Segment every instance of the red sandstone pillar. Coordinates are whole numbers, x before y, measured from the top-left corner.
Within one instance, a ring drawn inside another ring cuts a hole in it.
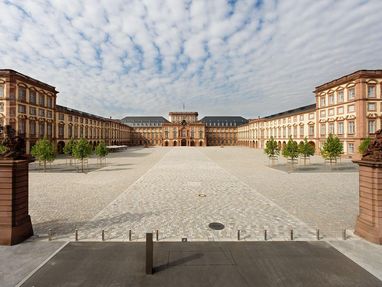
[[[355,230],[355,234],[366,239],[367,240],[378,244],[382,244],[382,161],[377,162],[364,160],[352,161],[359,164],[359,214],[357,218]]]
[[[33,231],[31,221],[28,210],[28,160],[24,160],[0,159],[0,245],[13,245],[21,242],[33,235]]]

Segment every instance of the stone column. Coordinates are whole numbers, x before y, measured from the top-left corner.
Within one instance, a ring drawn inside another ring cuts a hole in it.
[[[0,245],[13,245],[21,242],[33,235],[33,231],[31,221],[28,210],[28,160],[0,159]]]
[[[373,243],[382,244],[382,161],[370,161],[362,159],[362,160],[352,161],[359,165],[359,214],[357,218],[355,230],[355,234]]]

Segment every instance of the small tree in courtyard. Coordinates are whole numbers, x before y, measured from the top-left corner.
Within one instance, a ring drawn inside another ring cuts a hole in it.
[[[292,160],[292,164],[294,161],[298,156],[299,155],[298,146],[297,142],[293,140],[291,136],[290,136],[288,141],[283,150],[282,151],[283,156]]]
[[[331,165],[334,159],[335,161],[343,152],[343,145],[340,141],[338,137],[331,134],[330,133],[324,144],[321,150],[322,155],[325,159],[330,161]]]
[[[313,156],[315,151],[314,147],[310,144],[308,142],[306,137],[305,137],[303,142],[300,142],[299,146],[298,144],[298,151],[300,155],[304,158],[304,165],[306,165],[306,159],[307,159],[311,156]]]
[[[108,150],[105,143],[102,141],[96,146],[95,151],[96,155],[100,158],[100,161],[107,156],[108,152]]]
[[[1,144],[0,145],[0,154],[2,154],[6,152],[8,150],[7,147]]]
[[[83,170],[84,163],[84,159],[88,158],[91,154],[92,152],[92,148],[88,141],[86,139],[82,138],[81,139],[77,141],[75,145],[73,147],[72,152],[73,156],[79,160],[81,160],[81,170],[83,173],[84,169]]]
[[[268,156],[268,157],[274,159],[272,158],[277,158],[277,157],[279,154],[279,148],[277,143],[278,142],[274,140],[273,136],[271,136],[270,140],[266,142],[265,148],[264,151]]]
[[[371,139],[372,138],[368,137],[364,139],[361,143],[358,148],[359,153],[362,155],[365,153],[371,141]]]
[[[38,161],[43,162],[44,166],[44,172],[46,172],[46,168],[47,162],[52,162],[55,158],[55,153],[53,144],[46,139],[41,139],[36,142],[36,143],[32,148],[31,153]]]
[[[76,141],[74,139],[70,139],[66,145],[64,146],[63,150],[64,154],[70,157],[70,165],[72,164],[73,150],[74,145],[75,147]]]

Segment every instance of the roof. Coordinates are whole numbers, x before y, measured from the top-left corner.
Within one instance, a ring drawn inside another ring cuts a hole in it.
[[[11,69],[0,69],[0,76],[16,76],[23,79],[28,82],[35,85],[48,90],[56,94],[59,92],[55,89],[55,87],[43,82],[16,71]]]
[[[297,114],[310,111],[316,109],[316,104],[312,104],[308,105],[293,109],[275,114],[264,117],[264,119],[268,119],[273,118],[286,116],[290,115]]]
[[[382,77],[382,70],[359,70],[341,77],[331,81],[315,87],[315,93],[320,92],[324,90],[329,89],[334,87],[354,80],[360,78],[365,78]]]
[[[248,122],[248,120],[240,116],[204,116],[200,121],[204,123],[208,126],[238,126],[244,124]]]
[[[163,117],[161,116],[128,116],[121,119],[122,120],[120,121],[133,127],[141,127],[146,126],[144,127],[151,126],[162,126],[163,123],[168,123],[169,121]]]

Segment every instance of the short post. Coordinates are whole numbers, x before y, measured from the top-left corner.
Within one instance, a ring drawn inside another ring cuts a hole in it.
[[[78,241],[78,229],[75,229],[75,241]]]
[[[101,233],[102,241],[105,241],[105,233],[103,229]]]
[[[240,237],[240,230],[238,230],[237,233],[237,239],[239,242],[241,238]]]
[[[146,233],[146,274],[153,274],[153,234],[151,233]]]
[[[347,238],[346,229],[344,229],[343,232],[343,240],[346,240]]]
[[[128,234],[129,238],[129,241],[132,241],[132,232],[133,231],[129,230],[129,236]]]
[[[159,241],[159,230],[156,230],[156,241]]]
[[[317,240],[320,240],[320,231],[318,228],[316,231],[316,236]]]
[[[52,231],[50,228],[48,231],[48,240],[51,241],[52,241]]]
[[[294,233],[292,228],[290,231],[290,240],[293,241],[294,239]]]
[[[264,233],[264,240],[267,241],[267,231],[265,228]]]

